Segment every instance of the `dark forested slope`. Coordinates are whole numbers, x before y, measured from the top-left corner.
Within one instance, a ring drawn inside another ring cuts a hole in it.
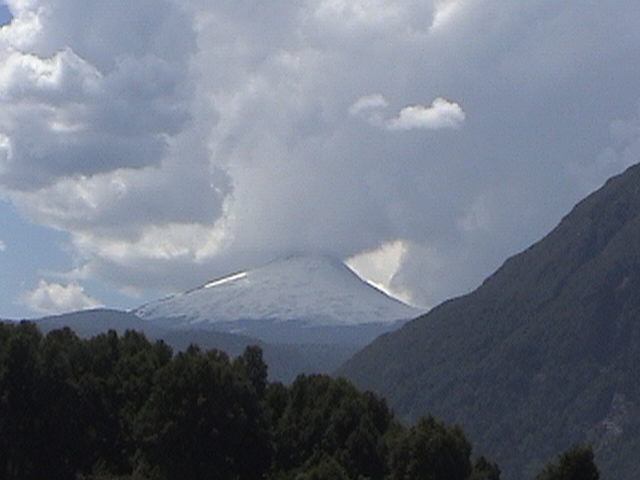
[[[178,479],[183,480],[224,479],[261,480],[399,480],[415,479],[452,480],[499,480],[499,466],[481,457],[473,465],[471,445],[460,428],[426,416],[409,429],[396,420],[384,400],[368,392],[360,392],[346,380],[322,375],[299,375],[290,386],[269,382],[260,347],[250,346],[233,360],[224,352],[191,347],[174,355],[170,347],[160,341],[152,343],[141,333],[127,330],[121,337],[115,330],[82,340],[69,327],[43,334],[30,322],[0,324],[0,478],[10,480]],[[579,465],[596,467],[587,451]],[[547,480],[564,480],[553,475]]]
[[[412,419],[429,412],[463,426],[479,451],[496,459],[509,478],[528,476],[554,452],[583,441],[593,445],[605,475],[628,478],[640,471],[640,335],[640,166],[633,167],[578,204],[547,237],[508,261],[473,293],[444,303],[395,333],[384,335],[349,361],[338,373],[385,396],[400,415]]]

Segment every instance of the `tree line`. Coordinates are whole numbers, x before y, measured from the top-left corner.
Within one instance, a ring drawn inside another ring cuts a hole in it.
[[[268,371],[259,347],[249,347],[235,360],[218,350],[203,351],[196,346],[175,354],[163,341],[151,342],[142,334],[131,330],[120,336],[114,331],[83,340],[67,327],[44,335],[30,322],[0,324],[0,480],[54,480],[103,479],[205,480],[209,479],[280,480],[500,480],[500,467],[482,456],[472,461],[472,446],[461,429],[427,415],[410,428],[398,421],[383,399],[370,392],[361,392],[346,380],[323,375],[300,375],[290,386],[268,381]],[[576,447],[549,464],[538,474],[538,480],[597,480],[599,476],[590,447]]]

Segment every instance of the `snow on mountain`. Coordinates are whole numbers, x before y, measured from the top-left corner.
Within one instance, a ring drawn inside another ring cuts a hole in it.
[[[332,258],[321,256],[294,256],[281,261],[273,262],[257,269],[240,272],[211,282],[197,289],[153,302],[136,309],[133,313],[146,320],[174,328],[210,328],[232,331],[234,324],[240,332],[242,324],[295,322],[303,327],[352,327],[378,324],[388,326],[416,317],[422,312],[391,297],[364,281],[343,263]]]

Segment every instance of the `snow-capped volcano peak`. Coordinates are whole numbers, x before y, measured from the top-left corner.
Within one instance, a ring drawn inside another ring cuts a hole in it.
[[[326,256],[293,256],[280,261],[275,261],[256,269],[239,272],[210,282],[197,289],[142,306],[133,312],[141,318],[177,328],[192,327],[207,327],[216,328],[224,324],[252,321],[288,322],[293,321],[308,327],[356,326],[366,324],[390,324],[415,317],[422,312],[389,296],[364,281],[342,262]]]

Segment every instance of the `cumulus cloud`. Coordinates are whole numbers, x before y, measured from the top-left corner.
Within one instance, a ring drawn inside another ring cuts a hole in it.
[[[2,29],[0,61],[0,98],[4,104],[0,116],[0,133],[9,147],[2,149],[0,160],[0,181],[6,188],[28,190],[49,185],[60,179],[76,175],[91,175],[123,168],[138,168],[159,164],[170,141],[183,127],[189,116],[187,105],[190,93],[186,72],[188,59],[195,47],[179,40],[181,36],[193,35],[188,23],[184,23],[182,32],[162,31],[171,15],[182,18],[181,12],[168,1],[156,2],[138,0],[135,7],[125,7],[124,3],[117,1],[107,13],[79,2],[58,0],[53,2],[8,2],[16,18]],[[119,25],[116,30],[100,32],[101,28],[116,28],[114,16],[118,7],[125,13],[151,14],[158,25],[150,25],[147,19],[118,15]],[[90,15],[93,32],[79,32],[75,15],[84,12]],[[138,51],[152,40],[168,46],[172,33],[179,39],[166,51],[156,48]],[[101,39],[100,33],[110,36]]]
[[[64,285],[55,282],[50,283],[44,280],[40,280],[37,287],[24,293],[22,297],[22,303],[32,310],[41,314],[57,314],[72,311],[89,309],[103,306],[100,301],[86,294],[83,286],[77,283],[72,283]]]
[[[306,0],[215,2],[200,0],[114,0],[106,3],[81,0],[8,0],[14,21],[0,30],[0,188],[29,219],[69,233],[76,278],[107,281],[119,287],[182,289],[290,252],[312,251],[359,259],[361,268],[419,304],[429,305],[472,288],[504,260],[548,231],[575,202],[612,174],[638,160],[636,127],[640,60],[633,52],[640,46],[638,10],[634,0],[613,0],[584,7],[578,0],[550,4],[547,0],[503,2],[496,0],[356,0]]]
[[[405,130],[420,129],[435,130],[445,128],[459,128],[465,120],[465,113],[458,104],[442,98],[436,98],[430,106],[418,105],[414,105],[403,108],[397,117],[390,120],[386,123],[387,128],[391,130]]]
[[[430,106],[420,105],[412,105],[402,108],[397,117],[385,119],[382,111],[390,104],[380,93],[368,96],[361,97],[349,107],[349,114],[366,119],[371,125],[392,131],[421,129],[428,130],[437,130],[445,128],[460,128],[465,119],[466,114],[460,105],[440,97],[436,98]]]

